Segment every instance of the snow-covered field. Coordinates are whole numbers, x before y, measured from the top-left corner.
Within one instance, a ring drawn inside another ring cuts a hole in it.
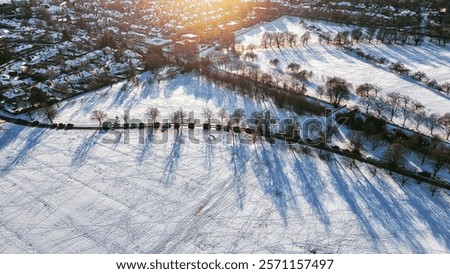
[[[72,131],[26,128],[17,125],[3,124],[0,133],[0,253],[309,253],[450,253],[450,192],[439,190],[433,198],[427,186],[410,182],[403,187],[382,169],[374,173],[371,167],[359,163],[357,168],[349,169],[349,159],[292,148],[282,144],[271,145],[265,142],[234,142],[213,131],[215,140],[200,129],[193,131],[199,143],[194,142],[187,127],[178,138],[172,130],[154,133],[131,131],[127,142],[125,135],[113,142],[111,133],[88,131]],[[57,122],[89,122],[90,111],[103,108],[111,117],[128,109],[139,118],[150,106],[158,106],[164,115],[181,107],[189,111],[208,106],[215,110],[223,107],[230,111],[243,106],[248,114],[265,106],[281,116],[292,115],[274,108],[270,102],[261,103],[210,84],[193,74],[176,77],[121,93],[120,86],[81,96],[61,105]]]
[[[255,111],[271,110],[282,118],[290,117],[292,113],[277,109],[270,101],[263,102],[247,98],[214,85],[195,74],[181,75],[173,79],[167,78],[158,84],[156,80],[149,84],[147,79],[152,79],[153,75],[146,73],[140,76],[140,82],[138,86],[121,82],[103,90],[79,96],[73,100],[61,103],[55,122],[83,124],[95,124],[95,121],[89,120],[92,110],[101,110],[107,113],[109,118],[114,119],[117,115],[120,119],[127,109],[130,113],[130,118],[147,122],[146,112],[149,108],[156,107],[160,110],[160,119],[169,119],[170,115],[181,107],[186,113],[193,112],[193,118],[203,121],[202,110],[206,107],[211,109],[215,118],[218,118],[216,114],[219,109],[224,108],[230,113],[239,108],[245,109],[248,116]]]
[[[292,62],[296,62],[306,69],[314,72],[313,87],[324,83],[323,78],[337,76],[345,79],[353,84],[354,88],[365,83],[377,84],[382,90],[381,94],[396,91],[423,103],[432,113],[444,114],[450,111],[450,98],[437,92],[423,84],[390,72],[388,68],[374,65],[351,54],[346,53],[340,48],[333,45],[319,44],[317,33],[311,31],[311,39],[307,46],[302,46],[300,42],[296,47],[292,48],[288,46],[278,50],[274,42],[273,48],[265,49],[261,47],[254,51],[258,55],[255,63],[259,64],[262,70],[268,72],[279,69],[270,64],[270,60],[278,58],[280,62],[278,67],[284,69]],[[372,45],[366,42],[353,45],[360,48],[365,52],[380,57],[384,57],[393,62],[400,61],[413,71],[423,71],[432,79],[436,79],[439,83],[450,82],[450,47],[440,47],[427,42],[420,46],[390,46],[379,44],[374,40]],[[260,47],[263,34],[268,31],[274,32],[278,31],[282,32],[289,31],[301,35],[308,31],[300,22],[300,18],[284,16],[274,21],[243,33],[236,37],[237,41],[245,47],[252,43]],[[320,22],[305,21],[310,26],[314,26],[322,31],[335,33],[339,31],[352,30],[350,26]],[[358,103],[355,95],[350,102],[350,106]],[[309,95],[317,96],[314,90],[310,88]]]

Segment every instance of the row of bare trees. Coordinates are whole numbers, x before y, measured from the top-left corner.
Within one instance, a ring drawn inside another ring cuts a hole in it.
[[[306,46],[311,38],[311,34],[308,30],[300,36],[293,32],[265,32],[262,37],[261,42],[261,47],[266,49],[270,47],[272,48],[274,45],[279,48],[289,45],[291,47],[296,47],[298,42],[301,42],[303,46]],[[247,49],[252,51],[258,47],[254,44],[249,44]]]
[[[421,71],[419,71],[413,72],[409,69],[403,64],[399,62],[397,62],[390,65],[390,67],[391,71],[397,74],[411,77],[412,78],[417,81],[425,83],[427,86],[439,92],[446,93],[444,94],[450,95],[450,82],[442,83],[444,84],[439,84],[435,79],[431,79],[427,74]]]
[[[397,117],[403,119],[402,126],[405,126],[408,119],[414,121],[415,125],[415,130],[419,130],[420,125],[426,125],[430,131],[430,135],[434,135],[436,129],[441,128],[445,131],[447,141],[450,137],[450,112],[442,116],[436,113],[428,114],[425,106],[420,102],[398,92],[390,92],[384,97],[378,95],[381,90],[378,86],[367,83],[356,88],[356,93],[360,98],[359,102],[367,114],[371,110],[375,112],[378,118],[384,117],[391,122]]]
[[[410,146],[412,141],[405,141],[401,142],[395,142],[389,145],[385,152],[383,156],[386,162],[393,167],[396,167],[402,163],[405,163],[407,158],[413,151],[416,152],[421,162],[422,167],[426,161],[429,161],[433,172],[433,176],[437,176],[435,175],[445,167],[450,168],[450,148],[442,142],[435,141],[430,144],[426,144],[417,149],[412,149]],[[422,175],[426,175],[426,173],[422,173]]]

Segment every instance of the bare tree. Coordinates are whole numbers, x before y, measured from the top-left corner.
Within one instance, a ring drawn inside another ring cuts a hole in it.
[[[102,121],[107,118],[107,113],[101,110],[94,110],[91,115],[91,117],[90,119],[94,121],[98,121],[100,126],[102,125]]]
[[[234,111],[234,112],[231,116],[233,120],[234,120],[237,125],[239,125],[240,121],[245,115],[245,110],[241,108],[239,108]]]
[[[350,94],[350,90],[353,86],[345,80],[341,78],[337,77],[331,77],[333,78],[328,78],[326,84],[325,89],[325,93],[328,98],[333,105],[333,106],[338,107],[342,100],[347,99],[348,99]]]
[[[377,113],[378,114],[378,118],[380,118],[382,114],[387,108],[387,104],[385,99],[383,98],[377,98],[373,100],[373,104],[372,105],[374,109]]]
[[[222,124],[223,124],[223,120],[228,117],[227,111],[223,108],[221,109],[217,112],[218,117],[221,119]]]
[[[446,139],[449,140],[450,136],[450,112],[445,114],[440,118],[440,123],[441,123],[446,133]]]
[[[285,34],[282,32],[275,32],[274,35],[275,44],[276,44],[279,49],[284,43],[285,38]]]
[[[180,109],[176,111],[173,114],[172,112],[171,118],[174,123],[178,123],[183,124],[183,119],[184,119],[186,115],[182,108],[180,108]]]
[[[376,85],[367,83],[358,87],[356,91],[359,96],[365,97],[372,96],[375,98],[379,97],[378,96],[378,94],[381,90],[381,88]]]
[[[363,33],[362,29],[359,28],[357,29],[352,30],[351,34],[352,40],[356,41],[356,43],[359,43],[362,37],[363,37]]]
[[[374,85],[369,83],[365,83],[357,87],[356,90],[355,89],[357,95],[361,97],[367,97],[369,96],[371,91],[377,86]]]
[[[335,44],[339,45],[340,46],[344,47],[350,44],[350,38],[349,40],[350,33],[347,31],[343,31],[345,32],[338,32],[335,37],[334,40]]]
[[[421,166],[423,166],[426,160],[430,158],[431,154],[433,151],[430,147],[426,146],[422,146],[424,147],[420,147],[417,151],[417,155],[419,159],[421,162]]]
[[[419,130],[420,125],[423,124],[427,117],[426,112],[423,110],[417,110],[419,111],[415,111],[415,118],[416,126],[416,130]]]
[[[366,115],[369,111],[369,109],[372,105],[374,99],[371,97],[363,97],[359,99],[359,103],[363,106],[364,106],[365,111]]]
[[[208,107],[204,107],[202,111],[202,116],[206,119],[208,124],[210,124],[210,123],[212,116],[212,110]]]
[[[53,122],[53,120],[56,116],[56,107],[53,105],[48,105],[44,107],[44,111],[47,117],[50,121],[52,124]]]
[[[309,40],[310,40],[311,36],[311,33],[308,31],[304,33],[300,38],[301,42],[302,42],[303,46],[307,45]]]
[[[409,75],[409,74],[411,71],[411,70],[405,67],[405,65],[399,62],[395,63],[393,63],[390,67],[393,72],[398,74]]]
[[[402,95],[400,99],[400,100],[403,105],[403,107],[407,108],[408,107],[410,106],[410,102],[412,101],[412,98],[406,95]]]
[[[431,157],[433,161],[433,172],[434,172],[433,176],[436,176],[439,171],[446,165],[449,165],[450,161],[450,149],[449,149],[444,146],[439,146],[431,155]]]
[[[323,94],[324,96],[325,91],[324,87],[322,85],[318,85],[320,86],[317,86],[316,91],[319,96],[320,99],[322,99]]]
[[[408,182],[409,178],[403,175],[401,175],[400,178],[399,178],[402,184],[403,187],[407,182]]]
[[[323,33],[319,35],[319,40],[318,40],[321,45],[323,41],[327,41],[326,42],[328,46],[331,42],[332,40],[332,34],[329,32],[325,32],[327,33]]]
[[[407,119],[413,116],[413,112],[409,105],[405,106],[401,106],[400,111],[401,112],[403,117],[403,121],[402,125],[405,126]]]
[[[267,49],[269,45],[271,48],[272,46],[272,42],[273,42],[275,38],[275,34],[272,32],[266,32],[263,34],[262,41],[262,46]]]
[[[399,107],[401,102],[402,95],[400,93],[396,92],[389,92],[387,95],[388,110],[389,110],[390,117],[390,121],[392,122],[394,117],[395,117],[398,112]]]
[[[290,45],[290,47],[292,47],[296,46],[298,37],[298,35],[292,32],[288,32],[287,35],[287,39]]]
[[[425,107],[421,102],[415,100],[415,101],[412,102],[413,109],[415,112],[422,111],[426,108]]]
[[[425,82],[428,81],[428,77],[427,77],[426,73],[419,71],[418,71],[414,73],[412,77],[416,80],[421,81],[425,80]]]
[[[426,118],[426,123],[430,130],[430,134],[433,135],[433,133],[434,129],[440,125],[440,122],[441,118],[439,114],[434,113],[430,115]]]
[[[129,111],[125,111],[124,116],[123,114],[123,119],[126,124],[128,124],[128,121],[130,117]]]
[[[150,108],[147,112],[147,116],[153,120],[153,124],[154,123],[156,122],[156,118],[160,115],[160,112],[158,108],[157,107],[154,107]]]
[[[388,164],[392,167],[397,167],[399,163],[404,162],[406,153],[406,151],[405,147],[398,143],[393,143],[395,144],[390,145],[388,149],[386,151],[384,155],[384,158]]]

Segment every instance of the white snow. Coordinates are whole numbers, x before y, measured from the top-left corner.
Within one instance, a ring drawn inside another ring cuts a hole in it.
[[[263,71],[270,72],[275,69],[269,62],[277,57],[280,61],[279,68],[285,69],[290,62],[297,62],[305,69],[314,71],[313,85],[319,85],[324,83],[323,78],[337,76],[345,79],[353,84],[354,88],[365,83],[377,84],[382,90],[381,94],[396,91],[423,103],[432,112],[442,114],[449,112],[450,108],[450,98],[436,92],[422,83],[391,73],[388,68],[375,65],[348,53],[333,45],[319,44],[317,33],[311,31],[311,39],[306,48],[299,43],[294,49],[289,46],[279,49],[273,43],[273,48],[266,49],[260,48],[254,51],[257,55],[256,62]],[[380,57],[384,57],[393,62],[400,61],[413,71],[422,70],[432,79],[436,79],[440,84],[450,81],[450,52],[449,47],[440,47],[429,43],[419,46],[391,46],[380,44],[370,44],[366,42],[354,46],[362,48],[364,52]],[[236,40],[246,47],[250,44],[261,45],[261,39],[264,32],[269,31],[289,31],[301,35],[309,30],[302,25],[299,18],[286,16],[237,36]],[[350,30],[354,27],[324,22],[316,22],[306,21],[307,24],[315,26],[323,32],[328,31],[335,33],[339,31]],[[349,105],[358,105],[356,95]],[[316,96],[314,91],[310,89],[309,94]]]
[[[433,197],[426,186],[410,182],[403,188],[386,172],[379,170],[374,174],[366,164],[358,164],[358,168],[350,169],[347,159],[310,150],[306,151],[281,144],[271,145],[265,142],[238,142],[214,132],[218,144],[200,129],[194,130],[198,143],[189,139],[190,132],[186,127],[178,138],[172,130],[163,133],[158,130],[152,135],[145,131],[140,138],[137,130],[130,131],[129,143],[125,135],[114,142],[114,134],[95,131],[52,130],[4,124],[0,130],[0,253],[309,253],[449,253],[450,244],[450,199],[448,191],[440,191]],[[187,110],[196,110],[207,105],[215,110],[224,107],[230,112],[241,106],[248,113],[266,107],[282,116],[290,115],[274,108],[271,103],[245,99],[234,92],[212,85],[193,73],[120,92],[120,85],[75,98],[62,105],[57,121],[86,122],[92,109],[102,109],[113,115],[129,108],[139,118],[148,107],[158,106],[163,115],[181,107]]]

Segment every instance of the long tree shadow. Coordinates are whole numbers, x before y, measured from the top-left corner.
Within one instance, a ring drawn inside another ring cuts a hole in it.
[[[72,118],[80,114],[90,113],[96,107],[107,101],[110,97],[106,94],[112,89],[112,87],[108,87],[110,88],[100,91],[96,92],[92,95],[93,94],[85,94],[87,95],[80,98],[80,103],[82,107],[76,111],[74,113],[71,117]]]
[[[15,140],[16,140],[18,136],[25,128],[26,127],[18,125],[12,124],[6,124],[1,127],[4,127],[0,129],[0,150],[2,150]]]
[[[165,167],[163,177],[161,181],[161,183],[167,187],[171,186],[173,183],[175,179],[175,174],[178,163],[181,157],[181,149],[182,145],[185,141],[185,138],[182,132],[178,132],[175,139],[173,143],[172,149],[170,153],[165,162]]]
[[[195,82],[192,82],[188,84],[184,83],[187,87],[184,92],[188,95],[193,95],[196,99],[200,99],[208,101],[213,101],[216,105],[224,107],[226,109],[233,109],[237,108],[237,97],[236,92],[230,89],[221,86],[217,86],[209,81],[200,77],[199,78],[195,78]],[[194,81],[192,78],[191,81]]]
[[[212,140],[211,139],[212,137],[210,136],[206,137],[206,139],[204,135],[204,139],[206,140],[205,149],[205,160],[204,165],[206,169],[207,171],[208,169],[208,177],[210,176],[212,169],[212,164],[214,157]],[[208,130],[207,136],[208,135],[210,134]]]
[[[138,160],[138,164],[141,165],[144,161],[148,154],[152,146],[152,142],[154,138],[154,129],[150,127],[147,135],[145,139],[144,137],[144,142],[142,146],[138,146],[140,147],[140,152],[137,159]]]
[[[382,251],[378,241],[376,241],[380,236],[376,231],[373,226],[370,218],[366,216],[363,209],[359,203],[356,195],[354,195],[354,192],[345,181],[339,171],[343,168],[335,163],[338,161],[336,160],[327,162],[328,168],[332,177],[336,191],[344,200],[350,208],[350,209],[356,217],[361,225],[363,230],[368,234],[372,241],[377,252]],[[349,177],[348,182],[352,181]]]
[[[387,67],[376,64],[372,62],[359,57],[355,54],[352,52],[346,52],[347,55],[354,58],[359,61],[363,63],[365,63],[377,69],[382,70],[388,73],[390,73],[402,80],[408,82],[412,84],[420,87],[434,93],[436,95],[437,95],[446,100],[450,100],[449,96],[443,93],[439,92],[435,89],[429,86],[422,82],[420,82],[416,80],[409,76],[400,75],[393,72]]]
[[[435,54],[443,49],[436,46],[413,46],[409,45],[405,46],[395,45],[389,45],[379,46],[369,45],[371,46],[361,45],[365,50],[372,54],[376,54],[378,57],[383,57],[392,59],[400,62],[405,64],[409,64],[413,62],[433,67],[447,67],[450,62],[450,57],[442,54]]]
[[[297,63],[301,65],[302,66],[309,64],[309,60],[305,57],[304,53],[300,48],[296,46],[297,47],[291,48],[288,51],[289,53],[286,59],[285,60],[288,66],[291,63]]]
[[[141,88],[141,92],[140,97],[143,99],[148,99],[146,98],[155,99],[159,97],[160,91],[159,85],[153,81],[149,80],[145,81],[147,82],[142,83]]]
[[[263,143],[261,143],[261,157],[259,157],[256,146],[255,149],[257,164],[254,165],[254,169],[256,176],[258,176],[259,181],[264,192],[271,198],[277,209],[286,227],[288,224],[288,212],[289,208],[293,208],[294,212],[300,215],[300,209],[297,202],[289,179],[286,174],[285,167],[278,155],[276,148],[267,149]]]
[[[99,136],[99,132],[97,131],[93,133],[92,133],[90,137],[85,139],[76,149],[73,155],[71,163],[74,166],[79,166],[85,162],[86,161],[90,151],[94,148],[97,143]]]
[[[320,221],[327,226],[330,225],[330,222],[327,210],[326,209],[320,198],[323,193],[324,193],[325,185],[317,171],[309,156],[303,158],[302,160],[307,161],[307,163],[303,163],[298,157],[292,149],[291,151],[293,156],[294,166],[294,171],[302,193],[311,207],[319,217]]]
[[[126,101],[129,96],[131,92],[129,85],[129,83],[125,82],[124,82],[121,87],[119,91],[117,93],[115,98],[111,104],[109,108],[114,108],[119,106],[123,106],[124,102]]]
[[[207,102],[213,99],[215,94],[213,93],[213,89],[208,81],[203,80],[200,75],[193,75],[191,79],[191,83],[187,86],[186,93],[188,94],[192,94],[197,99],[199,98],[204,100]]]
[[[446,247],[448,251],[450,248],[450,222],[447,220],[450,220],[450,212],[449,214],[450,205],[448,202],[437,195],[431,198],[431,193],[422,190],[416,191],[408,189],[406,192],[406,198],[408,202],[416,208],[417,212],[421,218],[428,226],[434,237]]]
[[[388,231],[396,239],[400,240],[409,247],[413,248],[415,253],[425,253],[426,251],[418,239],[417,231],[418,231],[417,225],[414,223],[414,219],[411,213],[407,211],[397,202],[396,198],[388,194],[382,194],[363,173],[355,170],[353,173],[362,184],[356,190],[369,211],[370,211],[372,216],[374,216],[376,221],[382,224],[383,228]],[[382,177],[377,180],[383,181]],[[389,195],[389,199],[385,197]]]
[[[23,144],[18,150],[15,157],[8,163],[0,169],[0,178],[2,178],[8,174],[13,169],[15,165],[19,163],[26,158],[28,154],[32,152],[34,149],[39,143],[44,135],[44,133],[46,129],[40,128],[36,128],[29,132],[29,137],[25,140]]]
[[[232,138],[236,138],[233,142],[233,146],[229,146],[231,151],[231,157],[230,164],[232,168],[233,174],[233,182],[232,186],[235,188],[237,196],[237,201],[239,208],[244,209],[245,187],[242,176],[246,173],[247,169],[247,164],[249,159],[248,150],[245,144],[244,144],[238,140],[238,137],[234,136]]]

